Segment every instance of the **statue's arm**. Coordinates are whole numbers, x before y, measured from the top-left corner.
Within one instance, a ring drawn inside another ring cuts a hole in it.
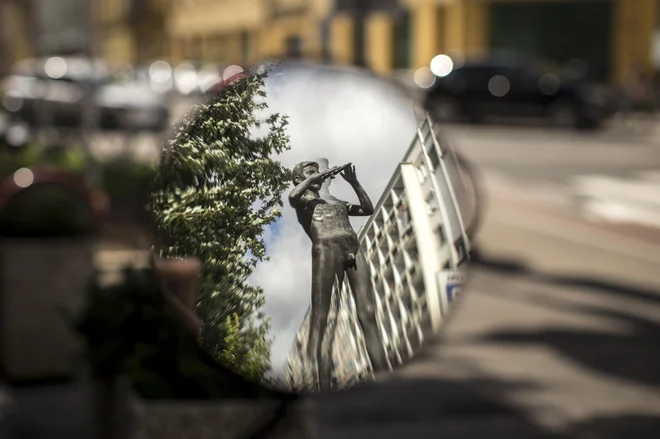
[[[357,180],[351,184],[358,198],[360,205],[355,205],[351,203],[345,202],[347,206],[349,216],[371,216],[374,212],[374,208],[369,196],[364,189]]]
[[[312,178],[308,178],[303,181],[294,187],[294,188],[289,194],[289,202],[292,207],[297,207],[300,203],[304,194],[309,187],[313,182]]]
[[[302,197],[310,186],[314,183],[322,183],[326,179],[330,177],[337,167],[326,170],[322,172],[314,174],[310,176],[294,187],[294,188],[289,194],[289,202],[291,206],[295,208],[301,201]]]

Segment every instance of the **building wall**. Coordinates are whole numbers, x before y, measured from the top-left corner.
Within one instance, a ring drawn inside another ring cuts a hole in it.
[[[17,1],[5,1],[0,3],[0,74],[4,74],[8,72],[13,64],[19,60],[33,56],[34,50],[29,12],[23,2]]]
[[[298,38],[303,57],[319,59],[324,50],[322,31],[324,20],[329,19],[329,40],[327,48],[332,62],[347,65],[355,61],[354,33],[355,23],[349,11],[334,12],[334,0],[146,0],[167,12],[167,29],[160,34],[154,34],[153,40],[166,39],[167,34],[172,41],[156,46],[152,51],[175,60],[199,58],[210,62],[225,63],[252,63],[264,58],[286,56]],[[378,74],[388,75],[398,68],[414,70],[428,65],[433,57],[440,53],[459,52],[468,57],[484,54],[491,48],[489,24],[491,5],[500,3],[539,4],[537,0],[398,0],[400,11],[396,13],[392,10],[372,12],[366,20],[366,53],[368,65]],[[658,0],[591,0],[610,4],[612,9],[609,62],[610,80],[621,81],[630,74],[634,66],[647,71],[652,69],[650,57],[652,35],[657,25]],[[121,15],[131,0],[95,0],[100,26],[98,34],[100,54],[112,60],[121,61],[135,60],[136,43]],[[402,35],[404,11],[409,15],[408,35]],[[547,3],[584,3],[584,0],[543,0]]]
[[[491,48],[489,37],[489,16],[491,5],[503,3],[523,5],[540,4],[538,0],[399,0],[400,6],[408,11],[411,19],[410,60],[407,68],[412,70],[429,65],[431,58],[440,53],[459,53],[468,57],[479,56],[488,52]],[[610,4],[612,23],[609,37],[610,49],[607,79],[617,83],[629,76],[634,67],[645,72],[650,72],[652,68],[650,53],[653,33],[657,26],[660,0],[592,0]],[[396,25],[397,18],[393,14],[372,13],[367,25],[367,49],[369,66],[375,71],[382,74],[389,74],[395,68],[392,30]],[[332,47],[333,59],[340,63],[350,63],[354,58],[352,51],[352,18],[346,13],[333,17],[332,36]],[[544,3],[584,4],[585,0],[543,0]]]
[[[618,82],[626,80],[635,70],[650,74],[653,70],[651,55],[651,47],[653,35],[658,25],[658,10],[660,6],[658,0],[637,0],[633,2],[626,0],[613,0],[613,13],[614,19],[612,25],[612,79]]]
[[[111,64],[136,63],[142,63],[169,56],[170,49],[168,30],[166,26],[169,19],[171,0],[95,0],[92,4],[95,27],[94,44],[96,54]]]
[[[263,0],[180,0],[172,3],[169,16],[168,32],[172,41],[173,50],[171,54],[175,61],[183,59],[188,59],[219,63],[243,63],[245,52],[243,42],[247,40],[252,42],[249,57],[254,59],[260,56],[259,47],[263,30],[267,15],[267,2]],[[256,45],[253,41],[260,41]]]

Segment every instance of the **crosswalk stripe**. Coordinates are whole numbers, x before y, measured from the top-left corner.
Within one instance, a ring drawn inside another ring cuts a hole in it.
[[[634,176],[637,178],[622,178],[603,175],[587,175],[575,177],[569,184],[569,188],[579,200],[581,212],[584,218],[616,222],[636,223],[656,227],[660,227],[660,173],[653,171],[640,171]]]

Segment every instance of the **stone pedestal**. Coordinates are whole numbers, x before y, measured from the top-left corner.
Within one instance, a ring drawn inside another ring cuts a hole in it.
[[[75,239],[32,240],[27,239],[1,239],[0,244],[0,360],[7,377],[13,381],[24,381],[37,379],[64,378],[71,375],[81,345],[73,327],[74,322],[85,303],[86,290],[93,274],[93,240]]]

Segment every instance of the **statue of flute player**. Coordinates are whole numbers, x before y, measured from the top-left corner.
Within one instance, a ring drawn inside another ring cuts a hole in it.
[[[368,352],[374,372],[388,370],[389,364],[380,336],[375,315],[375,298],[371,283],[369,266],[361,250],[358,238],[349,221],[349,216],[368,216],[374,213],[374,209],[370,199],[357,180],[354,167],[350,164],[321,171],[318,162],[307,161],[298,164],[293,168],[292,177],[295,188],[289,193],[289,202],[296,211],[298,220],[312,242],[312,298],[307,355],[314,365],[316,378],[322,391],[330,389],[332,378],[332,360],[330,355],[324,356],[322,352],[335,278],[341,283],[346,275],[354,297],[358,319],[363,331]],[[321,190],[338,172],[352,186],[359,200],[358,205],[336,199],[327,192],[325,198],[320,195]]]

